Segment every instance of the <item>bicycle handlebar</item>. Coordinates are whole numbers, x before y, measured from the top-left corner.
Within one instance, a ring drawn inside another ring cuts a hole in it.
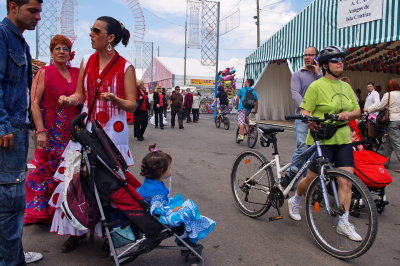
[[[320,123],[324,122],[329,120],[333,122],[334,121],[340,121],[344,122],[343,120],[339,120],[338,117],[338,115],[332,114],[326,114],[328,113],[324,114],[324,118],[315,117],[311,116],[301,115],[297,115],[285,116],[285,120],[300,120],[305,123],[313,122]]]

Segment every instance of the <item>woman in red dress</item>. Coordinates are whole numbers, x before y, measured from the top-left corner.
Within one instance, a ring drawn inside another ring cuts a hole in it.
[[[28,224],[39,222],[46,223],[51,223],[55,209],[48,204],[49,200],[59,182],[52,178],[62,160],[62,154],[71,137],[69,131],[69,126],[70,122],[75,116],[79,114],[79,108],[76,106],[62,108],[58,102],[58,98],[62,95],[71,95],[75,92],[80,69],[69,66],[73,56],[71,53],[72,43],[67,37],[60,35],[55,35],[52,39],[50,45],[50,50],[52,59],[50,65],[42,67],[37,73],[33,82],[31,93],[31,109],[36,128],[36,132],[35,136],[36,142],[35,158],[31,162],[37,168],[30,172],[26,180],[26,200],[27,204],[25,213],[24,222]]]

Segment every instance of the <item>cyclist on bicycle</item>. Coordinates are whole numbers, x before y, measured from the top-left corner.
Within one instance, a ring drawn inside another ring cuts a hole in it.
[[[218,99],[220,104],[218,109],[218,113],[220,113],[224,111],[228,106],[229,105],[228,96],[224,89],[224,87],[220,85],[219,87],[218,85],[218,92],[213,103],[212,104],[213,107]]]
[[[313,116],[323,118],[325,113],[334,114],[338,114],[338,119],[347,121],[360,118],[360,109],[353,91],[349,85],[339,79],[344,69],[344,63],[345,51],[337,46],[330,46],[325,48],[319,53],[318,62],[322,69],[324,76],[318,80],[314,81],[308,88],[303,100],[300,106],[302,115]],[[321,147],[324,157],[329,159],[337,167],[352,173],[354,164],[353,153],[350,137],[350,127],[343,122],[337,122],[336,132],[331,138],[320,140]],[[337,227],[337,233],[345,236],[354,241],[362,241],[362,237],[357,233],[354,227],[349,221],[349,212],[352,195],[352,188],[351,183],[338,177],[339,197],[340,204],[344,207],[345,213],[339,217],[339,221]],[[317,177],[318,167],[314,161],[308,169],[306,177],[300,181],[294,196],[288,200],[289,213],[291,218],[295,220],[301,220],[299,209],[300,209],[301,196],[304,195],[312,180]],[[307,145],[312,145],[314,140],[309,131],[316,131],[322,126],[312,122],[308,124],[309,130],[306,141]]]
[[[238,142],[244,140],[244,131],[246,122],[250,113],[256,114],[258,109],[258,97],[256,91],[252,87],[254,83],[254,79],[247,79],[245,82],[245,87],[240,89],[236,96],[235,100],[236,106],[235,106],[238,110],[238,119],[239,131]],[[251,92],[253,96],[249,97],[247,92]],[[250,99],[252,100],[247,100]]]

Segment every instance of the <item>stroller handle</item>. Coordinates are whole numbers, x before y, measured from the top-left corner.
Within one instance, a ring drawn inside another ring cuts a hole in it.
[[[70,130],[71,134],[74,139],[78,139],[79,138],[78,133],[78,131],[84,127],[84,120],[87,116],[87,114],[88,113],[84,112],[78,115],[71,121],[70,126]]]

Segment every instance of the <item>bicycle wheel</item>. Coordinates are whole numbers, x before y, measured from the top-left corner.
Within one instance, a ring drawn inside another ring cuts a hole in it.
[[[217,128],[220,128],[221,123],[221,119],[220,115],[217,115],[215,120],[215,124]]]
[[[228,117],[226,116],[225,116],[223,121],[224,125],[224,129],[227,130],[229,130],[230,126],[230,121]]]
[[[314,238],[324,251],[333,256],[342,259],[352,259],[363,255],[372,245],[376,237],[378,224],[376,206],[367,188],[355,175],[340,169],[332,169],[327,171],[325,178],[325,184],[327,188],[328,200],[330,204],[333,214],[328,214],[323,196],[319,177],[314,179],[308,189],[306,196],[306,213],[307,223]],[[342,207],[337,208],[333,194],[332,183],[337,185],[337,180],[339,177],[346,180],[352,184],[352,196],[350,208],[349,222],[354,225],[356,232],[362,237],[362,241],[353,241],[337,232],[337,226],[339,219],[339,214],[343,213]]]
[[[238,205],[241,212],[250,217],[255,218],[261,216],[267,212],[271,205],[269,198],[269,193],[274,183],[272,168],[268,167],[259,173],[256,172],[268,163],[267,159],[260,153],[256,151],[244,151],[236,159],[233,166],[231,174],[231,187],[235,201]]]
[[[247,143],[249,148],[254,148],[255,144],[256,145],[258,137],[258,129],[256,125],[250,125],[249,128],[249,135],[247,137]]]

